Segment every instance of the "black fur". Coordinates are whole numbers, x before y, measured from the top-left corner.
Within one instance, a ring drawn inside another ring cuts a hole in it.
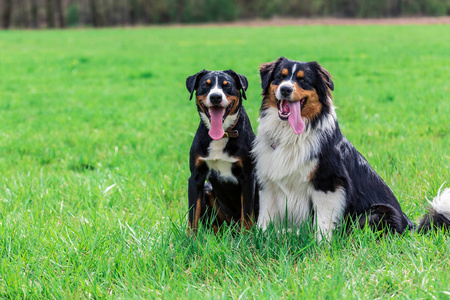
[[[343,215],[363,215],[367,213],[372,215],[373,220],[368,223],[373,224],[385,219],[383,222],[388,224],[397,232],[402,233],[406,228],[413,229],[413,223],[403,214],[399,203],[390,189],[380,176],[376,173],[366,160],[342,134],[337,123],[333,135],[322,141],[321,150],[318,156],[319,164],[314,176],[311,180],[316,190],[320,190],[325,192],[334,191],[339,187],[343,187],[346,192],[346,207]]]
[[[423,217],[419,224],[418,228],[418,232],[424,233],[429,231],[431,230],[435,230],[438,228],[443,228],[448,232],[450,229],[450,220],[443,215],[432,210],[424,216]]]
[[[381,226],[398,233],[414,229],[414,224],[402,211],[401,206],[389,187],[373,169],[367,161],[343,135],[336,120],[334,132],[328,135],[322,134],[319,154],[313,158],[318,158],[318,166],[310,181],[316,190],[326,192],[333,192],[342,187],[345,191],[346,197],[344,216],[358,219],[361,224],[367,224],[377,229]],[[313,131],[325,116],[331,112],[331,91],[335,88],[329,73],[316,62],[298,62],[281,57],[275,61],[262,65],[260,71],[263,100],[261,111],[262,117],[266,113],[264,102],[269,92],[270,84],[277,85],[284,80],[282,72],[284,68],[291,70],[293,65],[297,65],[296,69],[304,72],[304,79],[293,78],[300,87],[305,90],[316,90],[322,107],[321,111],[311,123]],[[419,231],[425,232],[434,227],[450,227],[450,220],[433,211],[428,215],[424,217],[419,226]]]
[[[192,100],[193,95],[195,91],[198,87],[199,81],[203,76],[203,75],[207,73],[207,72],[205,69],[201,71],[194,75],[189,76],[186,80],[186,86],[189,92],[190,92],[190,96],[189,100]]]
[[[207,97],[208,93],[215,84],[217,79],[221,84],[224,80],[228,82],[226,86],[220,87],[227,96],[237,96],[239,100],[237,107],[238,120],[233,129],[238,132],[238,137],[229,137],[225,146],[222,150],[225,155],[239,160],[239,162],[231,164],[231,173],[236,180],[225,180],[217,169],[212,168],[202,159],[210,156],[210,146],[213,140],[209,135],[205,121],[201,120],[193,141],[190,152],[190,167],[191,175],[189,179],[188,193],[189,203],[189,219],[190,229],[196,231],[195,217],[196,203],[198,199],[202,199],[200,219],[206,225],[218,226],[225,222],[230,224],[245,219],[257,218],[258,210],[258,202],[253,162],[250,156],[251,146],[255,137],[248,117],[242,104],[242,98],[246,99],[245,91],[248,86],[247,78],[231,70],[221,71],[202,71],[187,78],[186,83],[187,88],[191,95],[196,91],[197,96]],[[211,198],[215,201],[216,209],[211,204]],[[197,104],[199,114],[204,110]],[[241,206],[241,197],[243,197],[243,208]],[[240,215],[243,209],[244,216]],[[211,84],[207,84],[209,78]]]

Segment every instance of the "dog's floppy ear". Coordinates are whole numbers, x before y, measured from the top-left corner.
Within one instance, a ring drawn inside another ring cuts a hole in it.
[[[324,82],[318,88],[320,89],[323,94],[327,94],[329,97],[332,94],[329,92],[334,90],[334,84],[331,78],[331,76],[329,72],[320,65],[317,61],[313,61],[308,63],[311,68],[318,75],[319,81],[320,79]]]
[[[243,75],[239,74],[234,71],[230,69],[231,70],[224,71],[234,78],[238,86],[237,87],[238,90],[242,90],[242,96],[246,101],[247,99],[245,91],[247,90],[248,86],[248,82],[247,78]]]
[[[268,91],[268,88],[270,84],[273,80],[273,72],[276,68],[282,61],[286,59],[287,58],[281,57],[276,60],[276,61],[268,63],[265,63],[261,65],[260,70],[261,84],[263,91],[262,95],[266,95]]]
[[[198,85],[199,81],[207,72],[204,68],[203,70],[194,75],[190,76],[186,79],[186,86],[189,92],[190,92],[190,96],[189,100],[191,100],[193,96],[194,91],[198,89]]]

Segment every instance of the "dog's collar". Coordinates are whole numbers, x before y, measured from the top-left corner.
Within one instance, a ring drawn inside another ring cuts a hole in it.
[[[233,129],[236,125],[239,119],[240,113],[240,111],[238,111],[236,120],[235,121],[231,126],[226,129],[224,134],[222,138],[237,138],[239,136],[239,132],[237,130],[233,130]]]

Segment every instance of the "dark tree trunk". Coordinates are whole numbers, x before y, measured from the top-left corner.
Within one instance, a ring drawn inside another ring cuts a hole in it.
[[[91,12],[92,24],[94,27],[99,27],[98,13],[98,9],[97,5],[96,0],[90,0],[90,8]]]
[[[46,0],[46,15],[47,27],[52,28],[56,27],[55,26],[54,9],[54,4],[53,0]]]
[[[119,8],[120,13],[119,24],[120,24],[124,25],[129,24],[128,4],[128,1],[121,1],[119,0],[118,2],[120,9]]]
[[[2,18],[3,28],[7,29],[9,28],[11,24],[12,8],[12,0],[5,0],[4,5],[4,9]]]
[[[129,14],[128,15],[129,21],[131,25],[135,25],[137,21],[137,10],[138,12],[137,5],[137,0],[129,0],[128,3],[128,10]]]
[[[142,17],[144,24],[147,24],[151,22],[150,10],[151,10],[149,2],[150,1],[144,0],[141,5]]]
[[[395,5],[393,9],[392,15],[397,17],[402,15],[402,0],[397,0],[396,2],[395,0]]]
[[[31,23],[33,28],[37,28],[39,27],[38,20],[38,11],[37,0],[31,0]]]
[[[31,26],[30,22],[29,5],[28,0],[23,0],[19,2],[19,4],[21,11],[21,22],[22,26],[26,28],[30,28]]]
[[[111,17],[112,3],[108,0],[104,0],[103,3],[104,8],[103,15],[104,23],[107,27],[108,26],[112,25],[112,15]]]
[[[64,13],[62,0],[57,0],[55,1],[56,5],[56,9],[58,18],[58,24],[60,28],[62,28],[66,27],[66,25]]]
[[[15,25],[17,27],[27,27],[26,14],[26,10],[25,3],[21,0],[15,0],[15,12],[16,12],[13,16],[13,25]]]
[[[92,0],[79,0],[80,10],[80,24],[86,25],[92,23],[90,16],[91,14],[90,1]]]
[[[111,4],[110,17],[110,24],[114,26],[120,24],[121,24],[121,17],[120,13],[121,9],[119,4],[117,0],[111,0],[110,6]]]
[[[185,6],[184,0],[178,0],[177,7],[177,12],[176,21],[179,23],[183,22],[182,21],[183,16],[183,12],[184,4]]]

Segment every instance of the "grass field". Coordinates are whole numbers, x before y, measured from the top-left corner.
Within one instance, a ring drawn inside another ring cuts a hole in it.
[[[293,27],[189,27],[48,31],[2,31],[0,37],[0,298],[127,298],[258,299],[413,298],[448,299],[450,295],[450,235],[439,232],[427,235],[410,234],[382,237],[368,230],[337,233],[329,244],[315,244],[310,231],[304,230],[300,236],[270,230],[265,233],[255,230],[252,235],[235,235],[229,228],[217,237],[201,229],[196,240],[186,237],[187,207],[188,153],[199,119],[185,87],[185,78],[203,69],[232,69],[248,77],[249,83],[245,105],[256,132],[260,102],[259,65],[282,56],[302,61],[317,60],[334,76],[334,98],[341,130],[391,187],[408,216],[417,222],[425,211],[426,198],[431,199],[444,181],[450,181],[450,107],[449,94],[450,62],[449,25],[402,26],[315,26]]]

